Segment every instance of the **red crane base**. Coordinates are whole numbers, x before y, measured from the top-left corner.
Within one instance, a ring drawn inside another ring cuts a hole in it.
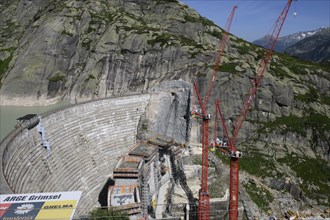
[[[199,194],[199,201],[198,216],[198,220],[208,220],[210,215],[210,202],[209,195],[208,191],[206,194],[205,192],[203,193],[200,189]]]
[[[239,159],[234,157],[231,157],[230,164],[230,194],[229,213],[229,220],[237,220],[238,218],[238,202],[239,182]]]

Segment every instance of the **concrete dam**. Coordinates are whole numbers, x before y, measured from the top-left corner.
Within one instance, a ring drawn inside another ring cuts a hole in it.
[[[132,147],[137,144],[138,128],[143,121],[142,129],[152,133],[156,133],[169,136],[184,143],[189,132],[189,114],[190,85],[180,80],[176,83],[170,82],[159,86],[148,94],[135,95],[104,99],[71,105],[41,115],[41,125],[44,129],[44,137],[50,145],[49,150],[45,147],[42,136],[38,130],[38,126],[31,126],[31,123],[37,124],[37,117],[28,123],[23,123],[10,133],[1,143],[0,153],[2,161],[0,165],[0,194],[69,191],[83,191],[74,217],[85,215],[92,209],[100,206],[98,201],[100,192],[111,175],[116,164],[122,156],[127,154]],[[142,132],[140,136],[148,138],[148,134]],[[179,132],[173,132],[176,128]]]
[[[137,127],[142,113],[144,113],[150,98],[149,94],[110,99],[108,99],[76,105],[53,113],[42,118],[42,124],[45,129],[46,136],[51,146],[50,157],[47,151],[42,145],[40,135],[35,127],[30,130],[24,127],[19,127],[13,137],[8,137],[2,142],[1,149],[2,162],[1,167],[1,194],[40,192],[73,191],[83,191],[76,214],[87,212],[93,207],[98,206],[98,196],[101,190],[118,159],[130,149],[136,142]],[[8,142],[8,138],[13,139]]]

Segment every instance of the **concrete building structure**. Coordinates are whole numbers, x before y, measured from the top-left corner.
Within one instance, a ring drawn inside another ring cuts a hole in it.
[[[109,208],[123,210],[130,215],[139,215],[140,217],[147,216],[152,204],[153,204],[155,207],[158,195],[158,188],[160,180],[159,160],[158,151],[158,146],[142,142],[141,142],[128,151],[128,155],[121,157],[113,171],[113,177],[115,182],[115,186],[110,186],[108,192],[108,204]],[[136,190],[132,190],[133,187]]]

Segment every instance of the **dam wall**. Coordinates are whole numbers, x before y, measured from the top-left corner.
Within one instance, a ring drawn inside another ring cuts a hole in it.
[[[112,172],[118,158],[127,153],[136,142],[137,128],[141,116],[145,111],[150,99],[150,95],[136,95],[88,102],[66,107],[56,111],[42,115],[42,125],[45,129],[45,136],[51,147],[50,156],[41,143],[41,136],[36,127],[29,129],[24,124],[12,132],[1,142],[0,151],[1,160],[0,169],[0,194],[67,191],[82,191],[82,196],[78,205],[75,216],[87,214],[94,207],[99,207],[98,195]]]

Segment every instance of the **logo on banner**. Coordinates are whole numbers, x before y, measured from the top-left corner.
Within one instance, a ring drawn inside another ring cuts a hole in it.
[[[73,192],[63,192],[45,193],[23,194],[14,194],[0,195],[0,220],[41,220],[54,219],[54,215],[57,219],[70,220],[73,216],[79,200],[81,196],[81,192],[75,191]]]
[[[34,205],[32,204],[24,204],[22,205],[17,207],[15,211],[15,214],[21,215],[26,214],[30,212],[34,209]]]
[[[36,202],[34,203],[14,203],[9,205],[11,206],[7,208],[4,212],[1,217],[1,220],[13,219],[17,220],[22,219],[36,219],[40,209],[41,209],[45,202]]]

